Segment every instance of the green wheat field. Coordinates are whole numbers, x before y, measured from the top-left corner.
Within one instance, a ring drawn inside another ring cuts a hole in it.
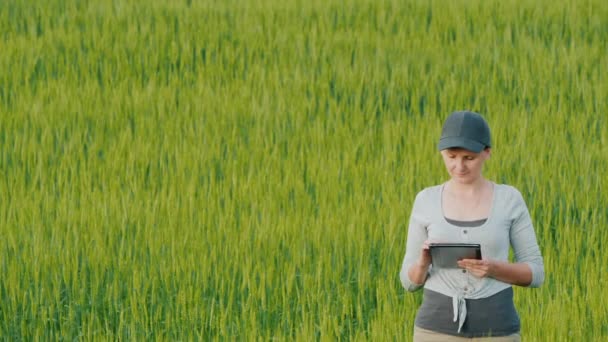
[[[608,3],[602,0],[542,1],[454,0],[298,0],[223,1],[171,0],[1,0],[0,4],[0,340],[144,340],[409,341],[422,292],[406,293],[397,278],[405,250],[408,218],[416,192],[448,179],[436,146],[443,119],[454,110],[470,109],[485,114],[493,131],[494,150],[485,170],[487,178],[519,188],[527,202],[545,261],[546,281],[539,289],[516,288],[516,305],[521,316],[523,341],[608,341],[608,176]]]

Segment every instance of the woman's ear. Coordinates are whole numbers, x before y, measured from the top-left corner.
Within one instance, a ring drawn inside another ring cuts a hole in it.
[[[490,147],[486,147],[484,150],[484,151],[486,154],[486,159],[490,159],[491,155],[491,149]]]

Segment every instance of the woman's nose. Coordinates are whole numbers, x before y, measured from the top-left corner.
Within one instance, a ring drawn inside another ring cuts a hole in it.
[[[457,159],[456,164],[457,168],[460,170],[462,170],[464,167],[464,160],[460,159]]]

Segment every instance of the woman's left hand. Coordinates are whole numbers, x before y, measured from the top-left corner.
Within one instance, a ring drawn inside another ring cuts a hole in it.
[[[489,277],[493,275],[494,265],[493,261],[488,260],[468,259],[465,259],[458,261],[459,267],[465,269],[470,273],[479,278],[485,277]]]

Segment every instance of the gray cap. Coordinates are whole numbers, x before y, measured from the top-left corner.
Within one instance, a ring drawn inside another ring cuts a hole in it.
[[[481,152],[484,149],[491,146],[490,130],[488,124],[480,114],[468,111],[457,111],[450,114],[443,125],[442,132],[438,147],[440,151],[449,148],[462,148],[477,153]]]

